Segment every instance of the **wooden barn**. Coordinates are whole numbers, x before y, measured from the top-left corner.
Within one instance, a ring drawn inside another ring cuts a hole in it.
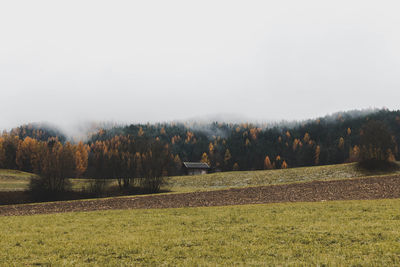
[[[183,166],[187,175],[197,175],[206,174],[210,168],[210,167],[207,163],[199,162],[183,162]]]

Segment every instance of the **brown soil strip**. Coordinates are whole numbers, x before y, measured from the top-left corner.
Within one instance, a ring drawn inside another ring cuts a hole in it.
[[[234,205],[288,202],[304,202],[330,200],[352,200],[373,199],[400,198],[400,176],[392,176],[388,177],[362,178],[357,179],[326,181],[318,181],[303,183],[265,186],[201,192],[130,197],[58,202],[34,204],[12,205],[0,206],[0,216],[25,215],[44,214],[65,212],[119,209],[135,209],[168,208]]]

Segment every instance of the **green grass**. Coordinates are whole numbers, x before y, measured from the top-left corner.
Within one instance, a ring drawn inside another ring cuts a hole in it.
[[[354,162],[350,164],[345,164],[309,167],[296,168],[273,170],[251,171],[224,172],[220,173],[214,173],[205,175],[185,176],[181,176],[169,178],[168,181],[170,190],[178,192],[218,189],[263,185],[282,184],[288,183],[303,182],[319,180],[330,180],[352,178],[370,176],[400,174],[399,172],[361,171]]]
[[[322,266],[327,265],[338,266],[395,266],[400,264],[400,200],[391,200],[322,202],[316,203],[295,203],[204,208],[193,208],[150,210],[135,210],[90,212],[14,217],[0,217],[0,263],[13,266],[46,264],[61,265],[100,265],[115,266],[140,264],[141,265],[222,265],[303,265]]]
[[[400,174],[400,171],[387,173],[383,172],[360,171],[355,163],[351,164],[345,164],[322,166],[260,171],[243,171],[215,173],[203,175],[187,176],[180,176],[167,178],[168,185],[163,188],[175,192],[184,192],[223,189],[227,188],[290,183],[320,180],[326,180],[341,179],[370,176]],[[13,191],[27,189],[31,174],[12,170],[0,170],[0,191],[12,190]],[[88,179],[71,179],[73,189],[78,190],[88,187],[90,182]],[[117,183],[115,179],[110,185],[116,186]]]

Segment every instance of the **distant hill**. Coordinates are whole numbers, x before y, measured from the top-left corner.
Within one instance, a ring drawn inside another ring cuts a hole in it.
[[[169,163],[161,171],[169,175],[180,175],[184,173],[181,167],[183,161],[200,161],[207,162],[211,167],[211,172],[245,170],[282,169],[295,167],[337,164],[357,161],[359,157],[361,129],[364,124],[371,120],[381,121],[388,126],[396,147],[390,152],[392,160],[399,159],[398,146],[400,139],[400,111],[392,111],[385,109],[380,110],[358,110],[346,112],[340,112],[316,119],[301,121],[274,123],[226,123],[221,121],[207,122],[179,122],[147,124],[133,124],[120,126],[113,124],[92,124],[77,130],[82,136],[89,135],[86,141],[88,151],[87,158],[88,165],[81,171],[84,175],[92,177],[115,176],[138,176],[143,171],[144,161],[151,161],[152,154],[151,150],[155,143],[161,143],[167,152],[158,155]],[[43,124],[27,124],[11,130],[8,135],[17,136],[18,140],[7,138],[7,133],[1,140],[0,153],[1,167],[12,169],[17,168],[16,159],[21,141],[28,137],[44,142],[55,137],[62,143],[73,139],[54,126]],[[20,157],[20,163],[25,159]],[[29,149],[24,152],[29,154]],[[75,131],[71,128],[70,133]]]
[[[357,110],[346,112],[340,112],[316,119],[297,122],[285,122],[269,124],[245,123],[204,122],[149,124],[133,124],[99,131],[91,136],[88,143],[109,140],[118,135],[130,136],[134,139],[158,139],[170,145],[173,154],[178,156],[183,161],[200,161],[202,158],[209,161],[215,170],[253,170],[269,168],[279,168],[333,164],[356,161],[357,157],[357,148],[359,144],[361,127],[369,120],[379,120],[387,124],[393,135],[394,140],[399,144],[400,134],[400,111],[383,110]],[[392,152],[398,157],[398,149]]]

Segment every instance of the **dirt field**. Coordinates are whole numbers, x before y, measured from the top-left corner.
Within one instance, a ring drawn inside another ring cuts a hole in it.
[[[88,211],[118,209],[134,209],[167,208],[235,205],[286,202],[303,202],[337,200],[354,200],[369,199],[400,198],[400,176],[391,176],[389,177],[361,178],[357,179],[327,181],[318,181],[303,183],[254,187],[202,192],[157,195],[115,198],[75,201],[56,202],[48,203],[0,206],[0,216],[28,215],[80,211]]]

